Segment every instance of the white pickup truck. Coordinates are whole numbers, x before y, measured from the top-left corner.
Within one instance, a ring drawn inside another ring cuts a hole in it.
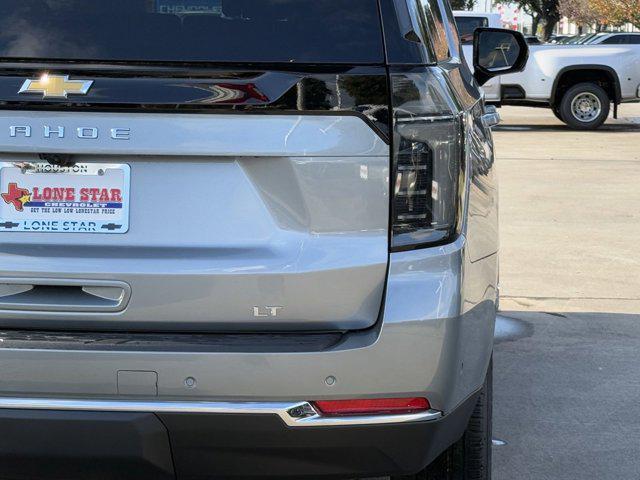
[[[596,129],[606,121],[612,104],[615,118],[619,103],[640,101],[640,45],[530,45],[529,60],[524,71],[495,78],[489,88],[484,91],[488,103],[525,105],[551,108],[557,117],[572,128],[585,129]],[[470,16],[484,20],[476,26],[491,26],[496,14],[456,12],[455,16],[464,42]],[[465,56],[470,64],[472,44],[462,45]]]

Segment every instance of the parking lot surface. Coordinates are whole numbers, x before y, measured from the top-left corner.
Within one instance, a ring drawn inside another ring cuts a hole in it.
[[[640,254],[637,240],[640,234],[640,104],[621,106],[621,119],[611,121],[597,132],[575,132],[565,127],[546,109],[502,108],[503,124],[495,132],[501,191],[501,257],[502,313],[497,322],[494,361],[494,437],[507,443],[494,446],[494,480],[598,479],[635,480],[640,479],[640,348]]]
[[[503,446],[493,446],[494,480],[582,480],[587,479],[610,480],[637,480],[640,476],[640,375],[640,315],[597,313],[548,314],[529,312],[504,312],[498,322],[494,358],[494,438],[508,442]]]
[[[549,109],[505,107],[500,110],[504,122],[495,131],[498,170],[500,182],[501,259],[502,308],[508,310],[640,313],[640,254],[637,240],[640,235],[640,104],[621,105],[619,120],[610,119],[600,131],[572,131],[555,118]]]

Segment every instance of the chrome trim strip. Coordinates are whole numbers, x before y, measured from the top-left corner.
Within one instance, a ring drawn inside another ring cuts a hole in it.
[[[0,397],[0,409],[54,410],[77,411],[145,412],[152,413],[206,413],[229,414],[265,414],[278,415],[287,426],[294,427],[333,426],[348,425],[372,425],[436,420],[442,417],[442,412],[434,410],[409,414],[363,416],[324,417],[316,412],[309,402],[288,403],[284,402],[217,402],[195,401],[165,401],[77,399],[29,398]],[[305,416],[295,417],[296,412],[302,412]]]
[[[417,116],[406,115],[408,116],[396,119],[397,124],[411,123],[419,121],[426,122],[438,122],[451,121],[456,119],[458,117],[455,115],[427,116]]]
[[[289,426],[298,427],[329,426],[364,425],[374,425],[400,423],[408,423],[422,421],[432,421],[442,417],[442,413],[435,410],[429,410],[423,412],[408,414],[365,416],[324,417],[320,415],[316,415],[296,420],[289,422],[285,421]]]

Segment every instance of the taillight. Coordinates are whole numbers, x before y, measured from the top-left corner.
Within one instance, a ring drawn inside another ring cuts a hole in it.
[[[462,134],[462,118],[458,108],[451,101],[452,96],[442,75],[429,67],[418,73],[395,74],[391,75],[394,137],[394,148],[392,162],[392,226],[391,249],[398,250],[438,244],[453,240],[457,232],[459,216],[462,170],[461,150]]]
[[[324,416],[366,415],[401,414],[415,413],[431,409],[427,398],[417,397],[414,398],[399,398],[365,399],[331,400],[314,402],[316,409]]]

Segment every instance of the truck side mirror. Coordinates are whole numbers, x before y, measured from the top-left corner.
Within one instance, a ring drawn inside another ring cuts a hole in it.
[[[481,86],[493,77],[521,71],[525,68],[528,58],[529,48],[523,35],[519,32],[505,29],[480,27],[475,30],[473,44],[473,56],[474,76]]]

